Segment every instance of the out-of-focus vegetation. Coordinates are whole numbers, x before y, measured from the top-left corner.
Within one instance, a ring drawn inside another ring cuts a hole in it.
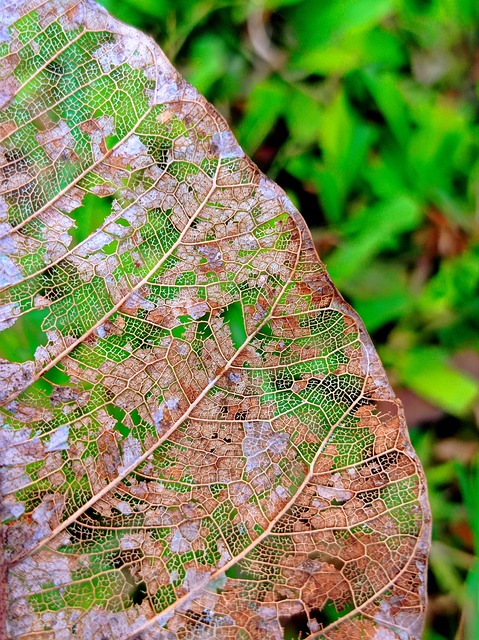
[[[101,2],[115,16],[152,34],[184,76],[226,116],[246,152],[288,192],[311,226],[318,250],[338,287],[364,319],[396,389],[403,399],[413,442],[426,468],[434,521],[429,583],[430,601],[425,640],[479,638],[478,606],[479,568],[473,559],[479,543],[479,468],[474,406],[478,398],[479,243],[474,212],[479,180],[479,128],[475,117],[475,84],[479,78],[479,59],[477,39],[478,7],[474,0],[105,0]]]

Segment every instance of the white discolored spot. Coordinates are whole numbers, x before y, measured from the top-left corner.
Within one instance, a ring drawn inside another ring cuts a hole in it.
[[[179,403],[179,399],[177,398],[170,398],[165,402],[165,406],[171,411],[177,410]]]
[[[188,308],[188,314],[195,320],[196,320],[202,317],[209,311],[209,307],[206,303],[202,302],[194,305]]]
[[[0,506],[0,520],[4,521],[12,518],[16,519],[22,515],[25,511],[25,507],[22,503],[12,502],[5,500]]]
[[[144,297],[137,291],[133,291],[123,305],[124,308],[129,309],[139,309],[151,310],[155,308],[155,305]]]
[[[212,139],[212,150],[222,158],[236,158],[243,157],[244,153],[231,132],[227,131],[214,133]]]
[[[107,332],[104,325],[103,324],[96,328],[96,333],[100,338],[104,338],[107,336]]]
[[[46,348],[42,345],[41,345],[36,348],[34,356],[35,360],[41,363],[42,364],[44,364],[48,362],[50,358],[49,354]]]
[[[340,488],[321,486],[323,485],[318,485],[316,489],[317,495],[328,500],[336,500],[342,502],[349,500],[353,497],[353,493]]]
[[[286,450],[290,437],[287,433],[276,433],[268,422],[255,423],[245,422],[245,426],[246,436],[242,442],[243,454],[246,459],[245,471],[248,472],[258,468],[265,468],[271,464],[271,455],[276,456],[282,454]]]
[[[12,260],[5,255],[0,255],[0,287],[4,287],[15,283],[21,280],[22,276],[21,272],[17,267]]]
[[[398,635],[391,630],[383,627],[381,627],[376,630],[375,634],[371,640],[402,640],[400,635]],[[409,637],[405,633],[405,638]]]
[[[140,155],[147,154],[147,148],[141,140],[138,135],[130,135],[113,154],[113,158],[117,156],[122,158],[126,157],[131,158],[135,158]]]
[[[0,308],[0,331],[10,327],[14,324],[17,318],[20,311],[20,308],[17,302],[12,302],[14,303],[9,303]]]
[[[194,589],[203,587],[207,584],[209,576],[209,572],[197,570],[192,568],[186,569],[186,575],[184,580],[183,585],[187,590],[188,592]]]
[[[68,443],[69,429],[69,425],[61,425],[54,431],[50,438],[49,443],[45,447],[45,451],[50,452],[64,450],[69,449]]]
[[[0,196],[0,222],[3,223],[8,219],[8,208],[7,204],[4,199]],[[0,224],[0,232],[7,233],[12,226],[8,224]],[[1,99],[1,93],[0,95],[0,101]]]
[[[145,47],[139,47],[137,38],[127,34],[123,34],[116,37],[113,41],[102,45],[91,55],[98,60],[104,72],[108,74],[114,69],[127,62],[129,66],[139,68],[145,68],[152,64],[152,57],[150,51]]]
[[[0,360],[0,401],[6,400],[10,395],[19,393],[31,385],[33,381],[35,369],[34,362],[30,361],[22,363],[11,363],[5,360]],[[11,326],[12,322],[5,326]],[[2,325],[0,316],[0,326]]]
[[[54,161],[67,150],[72,150],[75,146],[75,140],[72,135],[70,128],[67,122],[62,120],[53,128],[45,131],[41,131],[36,134],[36,138],[38,142],[43,148],[53,162]]]
[[[289,492],[286,488],[280,485],[275,489],[275,490],[278,496],[282,499],[286,499],[290,497],[290,493]]]
[[[130,434],[125,439],[122,443],[123,447],[123,458],[124,466],[128,467],[134,463],[141,455],[141,445],[139,441]]]

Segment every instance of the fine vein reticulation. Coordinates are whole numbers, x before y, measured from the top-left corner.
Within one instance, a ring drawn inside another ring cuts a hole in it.
[[[11,332],[42,336],[27,362],[1,360],[2,578],[0,637],[27,640],[160,640],[214,638],[225,640],[336,639],[406,640],[421,637],[430,518],[422,470],[409,442],[402,411],[361,322],[334,287],[314,249],[306,224],[283,192],[244,155],[220,114],[181,78],[152,40],[116,21],[90,0],[0,1],[0,325],[8,342]]]

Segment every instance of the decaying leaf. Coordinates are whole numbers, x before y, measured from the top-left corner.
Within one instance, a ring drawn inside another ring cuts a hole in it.
[[[44,338],[27,362],[1,362],[4,611],[5,637],[42,640],[218,638],[244,640],[291,638],[403,640],[420,637],[425,598],[425,571],[429,540],[429,513],[422,471],[410,444],[402,411],[360,320],[338,294],[316,254],[306,225],[280,188],[265,177],[243,153],[221,116],[176,73],[154,41],[117,22],[90,0],[2,0],[0,36],[0,239],[1,323],[6,335],[21,325],[26,333],[41,324]],[[100,227],[86,229],[85,204],[110,210]]]

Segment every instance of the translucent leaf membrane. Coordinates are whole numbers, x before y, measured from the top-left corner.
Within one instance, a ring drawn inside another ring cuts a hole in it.
[[[1,344],[5,358],[1,361],[4,612],[5,627],[0,636],[23,640],[110,639],[351,639],[402,640],[420,637],[424,613],[429,514],[423,474],[409,441],[403,415],[361,321],[335,289],[313,247],[307,227],[282,190],[263,175],[241,150],[221,116],[176,73],[153,40],[117,22],[90,0],[2,2],[0,38],[0,226]]]

